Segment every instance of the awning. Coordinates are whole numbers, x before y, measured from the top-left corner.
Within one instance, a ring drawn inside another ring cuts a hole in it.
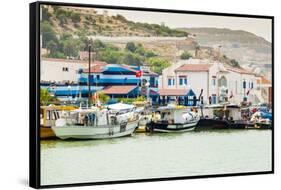
[[[183,96],[187,95],[188,90],[186,89],[159,89],[158,93],[159,93],[160,96]]]
[[[124,95],[128,94],[132,91],[137,88],[137,86],[133,86],[123,85],[121,86],[109,86],[103,89],[102,92],[105,94],[111,95],[114,94]]]

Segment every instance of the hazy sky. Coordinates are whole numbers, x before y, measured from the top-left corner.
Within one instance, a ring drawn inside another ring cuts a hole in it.
[[[120,14],[124,16],[129,20],[139,22],[143,22],[161,24],[163,21],[165,25],[173,28],[180,27],[208,27],[227,28],[235,30],[243,30],[254,33],[258,36],[262,37],[271,43],[271,19],[261,19],[253,18],[233,17],[217,16],[203,15],[187,14],[171,13],[151,12],[141,11],[135,11],[119,10],[115,10],[107,9],[109,15],[113,15]],[[103,9],[95,9],[101,14]]]

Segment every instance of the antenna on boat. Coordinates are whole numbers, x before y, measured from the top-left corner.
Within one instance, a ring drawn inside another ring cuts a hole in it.
[[[203,98],[202,93],[203,95],[203,90],[202,88],[198,99],[199,101],[201,113],[201,117],[203,118],[204,117],[203,110]]]

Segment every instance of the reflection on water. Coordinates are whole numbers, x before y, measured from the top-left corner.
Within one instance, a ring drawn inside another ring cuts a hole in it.
[[[271,170],[271,130],[218,130],[216,131],[209,131],[178,133],[168,133],[136,134],[130,137],[100,140],[69,140],[65,141],[59,140],[41,141],[41,179],[42,185],[106,181],[118,180],[139,179],[166,177],[202,175],[243,172],[266,171]]]

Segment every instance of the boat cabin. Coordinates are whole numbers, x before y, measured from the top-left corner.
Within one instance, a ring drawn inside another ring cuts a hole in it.
[[[180,106],[176,107],[171,107],[167,106],[165,107],[161,107],[159,108],[155,111],[153,119],[157,121],[172,123],[185,123],[186,121],[186,117],[184,117],[184,115],[189,113],[187,109],[184,107]]]
[[[40,126],[49,127],[53,126],[55,125],[55,121],[60,118],[61,112],[64,111],[68,111],[76,109],[75,107],[71,106],[62,106],[51,105],[47,106],[41,106],[40,109]]]
[[[203,117],[206,118],[216,118],[221,119],[236,120],[240,120],[242,119],[241,115],[241,111],[240,106],[233,104],[224,104],[226,105],[220,104],[216,104],[214,105],[210,105],[203,108]]]

